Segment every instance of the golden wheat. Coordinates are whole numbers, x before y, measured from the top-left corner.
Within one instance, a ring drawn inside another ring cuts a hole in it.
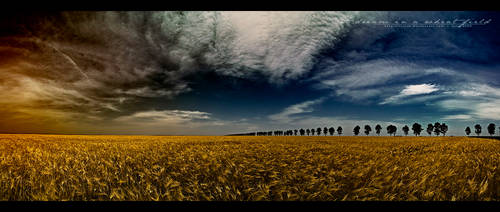
[[[54,135],[0,135],[0,200],[7,200],[499,200],[500,186],[500,141],[459,137],[352,137],[310,136],[271,137],[185,136],[88,136]]]

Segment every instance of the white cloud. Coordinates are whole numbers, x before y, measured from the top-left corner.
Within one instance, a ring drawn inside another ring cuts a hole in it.
[[[381,59],[378,60],[373,60],[365,62],[353,64],[345,64],[345,70],[339,70],[340,68],[335,69],[321,73],[315,78],[319,79],[326,86],[355,89],[370,86],[382,85],[394,79],[405,79],[408,77],[415,77],[415,75],[421,75],[421,72],[417,72],[418,67],[414,64],[410,63],[403,63],[396,61]]]
[[[449,110],[466,110],[471,109],[471,103],[475,102],[469,99],[465,99],[461,98],[463,99],[450,99],[444,100],[437,102],[437,106]]]
[[[461,90],[463,91],[459,91],[458,94],[462,96],[469,97],[482,96],[483,94],[484,93],[480,92],[469,90]]]
[[[477,103],[479,104],[475,105],[472,113],[478,117],[484,119],[500,120],[500,109],[499,104],[500,106],[500,100],[496,99],[498,100],[493,100],[485,102]]]
[[[495,100],[486,98],[484,99],[469,99],[451,100],[447,100],[441,101],[437,104],[442,108],[448,110],[462,110],[468,113],[464,115],[456,116],[456,119],[464,118],[463,119],[469,118],[472,119],[483,119],[496,120],[500,120],[500,107],[497,106],[500,105],[500,100]]]
[[[443,109],[453,111],[460,110],[468,113],[458,117],[464,117],[468,116],[472,119],[481,119],[500,120],[500,107],[497,106],[500,105],[500,88],[493,87],[485,84],[470,83],[459,87],[453,92],[451,92],[452,96],[450,97],[453,99],[448,99],[437,102],[437,106]]]
[[[440,67],[434,67],[430,68],[410,62],[402,60],[378,59],[351,62],[347,61],[338,62],[336,61],[330,61],[324,62],[321,71],[311,79],[321,82],[314,86],[318,89],[332,89],[337,96],[345,96],[357,102],[364,101],[373,98],[381,98],[386,100],[383,104],[390,103],[394,103],[401,98],[415,95],[424,94],[437,91],[438,87],[434,85],[425,83],[423,84],[410,85],[395,93],[400,87],[401,82],[424,80],[422,78],[436,75],[442,77],[457,79],[462,79],[467,80],[471,79],[469,75],[463,74],[454,70]]]
[[[500,96],[500,89],[498,88],[493,87],[486,84],[473,83],[469,83],[459,88],[458,94],[465,97],[488,97],[488,96],[492,97],[496,97]]]
[[[270,76],[270,80],[274,82],[279,82],[285,79],[294,78],[308,71],[312,67],[314,58],[322,49],[330,47],[335,44],[341,35],[346,25],[358,12],[249,12],[221,12],[221,20],[225,21],[231,26],[234,31],[234,36],[227,48],[225,52],[229,52],[229,60],[223,62],[233,64],[233,68],[240,67],[243,69],[258,70]],[[235,75],[244,75],[248,73],[239,71],[235,73],[233,69],[220,69],[219,71],[226,74]],[[227,57],[218,57],[227,60]]]
[[[167,124],[178,124],[195,120],[206,120],[210,119],[210,113],[198,111],[171,110],[166,110],[158,111],[155,110],[151,111],[145,111],[137,112],[133,114],[126,116],[122,116],[115,119],[117,121],[122,122],[137,123],[137,122],[149,124],[156,124],[160,123]]]
[[[283,110],[282,112],[268,116],[268,118],[274,121],[283,122],[289,122],[295,119],[296,118],[292,117],[293,115],[298,114],[313,112],[313,110],[312,106],[318,104],[322,103],[325,99],[326,98],[319,98],[321,99],[312,100],[292,105],[284,109]]]
[[[382,102],[379,104],[384,104],[395,103],[401,99],[405,98],[406,97],[418,95],[429,94],[439,90],[436,85],[430,84],[419,84],[417,85],[407,85],[398,95],[392,96],[386,99]]]
[[[169,89],[171,90],[165,90],[161,89],[155,90],[149,87],[144,87],[133,89],[117,89],[114,91],[118,94],[123,94],[132,96],[137,97],[171,97],[169,98],[176,96],[181,93],[190,91],[191,89],[185,84],[179,84]]]
[[[464,114],[461,114],[457,115],[449,115],[442,118],[442,119],[447,120],[471,120],[472,118],[472,116],[470,115]]]
[[[421,84],[417,85],[409,85],[405,87],[406,88],[402,90],[400,94],[402,96],[406,96],[424,94],[428,94],[436,91],[439,90],[435,85],[431,84]]]

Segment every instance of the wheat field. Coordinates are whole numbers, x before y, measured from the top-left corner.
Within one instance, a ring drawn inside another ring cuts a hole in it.
[[[459,137],[438,137],[292,136],[104,136],[60,135],[6,135],[0,135],[0,200],[143,200],[147,201],[164,200],[493,200],[498,201],[500,192],[500,140]]]

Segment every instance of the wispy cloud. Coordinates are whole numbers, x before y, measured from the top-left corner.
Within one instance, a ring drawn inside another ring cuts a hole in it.
[[[320,82],[314,86],[319,89],[331,89],[338,96],[344,96],[348,97],[355,102],[362,102],[368,99],[387,99],[392,97],[397,98],[420,94],[417,92],[426,92],[426,89],[437,89],[439,88],[428,81],[435,81],[436,78],[447,83],[447,79],[459,80],[470,80],[469,76],[448,68],[436,67],[429,67],[404,60],[392,59],[374,59],[370,60],[360,61],[354,63],[346,61],[321,66],[324,71],[320,72],[311,79]],[[420,84],[408,85],[408,81],[424,82]],[[401,86],[415,86],[406,88]]]
[[[453,98],[445,100],[438,101],[436,105],[445,110],[454,111],[463,111],[467,114],[462,115],[462,117],[468,116],[473,119],[500,120],[500,107],[497,106],[500,105],[500,88],[498,88],[484,84],[471,83],[456,88],[456,91],[452,92]]]
[[[439,89],[436,85],[430,84],[419,84],[417,85],[407,85],[403,90],[402,89],[398,95],[392,96],[386,99],[382,102],[379,104],[387,104],[395,102],[406,97],[412,96],[419,95],[429,94],[439,90]]]
[[[135,123],[148,124],[180,124],[186,122],[197,120],[207,120],[211,118],[210,113],[198,111],[171,110],[166,110],[158,111],[154,110],[152,111],[145,111],[137,112],[133,114],[116,118],[115,120],[121,122],[125,122],[131,124]]]
[[[276,114],[269,115],[268,118],[273,121],[282,122],[290,122],[297,118],[298,117],[293,117],[293,115],[307,113],[313,112],[314,111],[312,106],[322,103],[325,99],[326,98],[319,98],[319,99],[307,101],[300,103],[292,105],[286,108],[281,112]]]
[[[339,40],[351,20],[359,13],[357,12],[249,12],[220,12],[221,19],[231,26],[234,33],[233,39],[229,41],[229,45],[225,46],[224,52],[230,52],[226,57],[220,57],[226,61],[218,61],[218,63],[232,64],[231,68],[217,69],[222,73],[230,75],[245,75],[255,71],[261,72],[269,77],[270,81],[278,83],[301,76],[310,70],[314,64],[314,59],[320,51],[334,46]]]
[[[442,119],[447,120],[471,120],[472,118],[472,116],[471,115],[461,114],[459,115],[448,115],[443,117]]]

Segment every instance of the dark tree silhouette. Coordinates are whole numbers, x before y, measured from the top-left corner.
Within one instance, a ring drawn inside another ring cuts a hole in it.
[[[418,136],[419,136],[422,130],[423,130],[421,125],[417,123],[414,123],[412,127],[412,129],[415,135]]]
[[[343,130],[341,126],[340,125],[337,129],[337,132],[339,136],[343,134]]]
[[[375,130],[377,135],[380,135],[380,133],[382,129],[382,128],[378,123],[375,128]]]
[[[330,127],[329,130],[330,135],[333,136],[333,135],[335,131],[334,127]]]
[[[487,128],[488,132],[490,135],[491,136],[496,133],[495,132],[496,127],[494,123],[490,123]]]
[[[439,136],[441,132],[441,124],[438,122],[437,121],[434,125],[434,132],[436,136]]]
[[[360,131],[360,127],[358,126],[356,126],[353,130],[354,135],[358,136],[356,135],[358,135]]]
[[[465,130],[466,135],[469,136],[471,132],[471,131],[470,127],[467,126]]]
[[[479,124],[477,124],[473,127],[475,128],[475,133],[479,136],[481,133],[482,128],[481,127]]]
[[[365,129],[364,133],[367,135],[369,135],[369,134],[372,130],[370,126],[369,125],[365,125],[364,128]]]
[[[298,130],[296,128],[294,131],[294,135],[297,136]]]
[[[388,125],[386,129],[387,129],[387,133],[390,135],[394,134],[394,136],[396,135],[397,127],[393,125]]]
[[[315,129],[311,129],[312,136],[313,135],[315,135]]]
[[[328,134],[328,128],[326,127],[324,127],[323,132],[325,136]]]
[[[320,127],[319,126],[316,130],[317,135],[320,136],[321,135],[321,131],[322,131]]]
[[[407,134],[408,136],[409,128],[406,124],[402,129],[406,137]]]
[[[305,132],[305,130],[301,128],[299,131],[300,135],[303,136],[304,136]]]
[[[429,123],[427,127],[426,131],[429,135],[430,136],[431,136],[434,129],[434,126],[433,125]]]
[[[306,132],[308,136],[309,136],[311,132],[310,129],[306,129]]]
[[[256,135],[259,136],[267,136],[268,134],[268,132],[256,132]]]
[[[444,123],[442,123],[440,127],[440,130],[443,135],[444,136],[445,136],[448,130],[448,126]]]

